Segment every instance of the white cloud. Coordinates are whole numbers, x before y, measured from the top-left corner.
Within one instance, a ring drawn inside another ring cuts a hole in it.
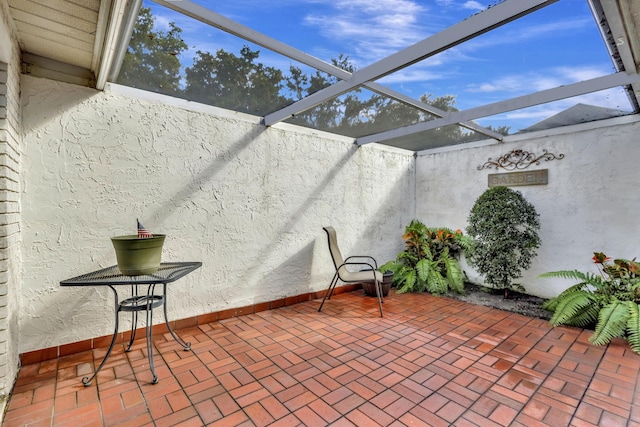
[[[461,93],[458,98],[459,104],[472,100],[472,105],[467,104],[463,109],[536,92],[609,74],[612,71],[603,66],[579,67],[557,67],[504,75],[497,78],[469,85],[465,91],[468,95]],[[527,127],[541,120],[548,118],[579,103],[627,111],[632,110],[626,92],[620,88],[613,88],[607,90],[586,94],[541,105],[534,106],[481,119],[479,123],[511,126],[513,131]]]
[[[593,20],[589,17],[582,17],[584,18],[579,18],[556,21],[556,22],[541,23],[518,30],[519,40],[530,39],[539,36],[547,36],[551,35],[556,37],[563,33],[574,33],[593,25]]]
[[[471,1],[467,1],[461,6],[465,9],[468,9],[478,11],[484,10],[485,8],[483,5],[476,1],[470,0]]]
[[[303,21],[306,25],[317,28],[321,35],[335,44],[346,46],[346,53],[357,56],[365,62],[372,62],[419,41],[433,32],[424,22],[423,16],[426,11],[424,7],[411,0],[382,0],[378,1],[362,0],[343,0],[338,2],[332,1],[324,5],[330,9],[322,14],[308,14]]]
[[[421,83],[426,83],[431,81],[443,79],[445,77],[439,72],[431,71],[425,68],[417,68],[413,69],[408,69],[402,70],[387,76],[379,80],[378,83],[389,85],[393,84],[414,83],[416,82]]]
[[[468,55],[473,55],[482,49],[497,48],[504,46],[520,44],[524,50],[532,43],[555,43],[554,40],[560,40],[564,37],[572,37],[577,32],[586,29],[589,25],[593,25],[592,19],[584,18],[578,18],[578,19],[544,23],[522,27],[513,28],[509,26],[502,27],[497,31],[490,32],[466,42],[458,47]]]
[[[592,79],[613,72],[613,68],[611,69],[604,69],[600,67],[560,67],[556,69],[558,73],[563,76],[569,80],[576,81],[582,81]]]
[[[511,96],[517,96],[521,94],[530,93],[558,87],[562,85],[573,83],[590,79],[608,74],[612,71],[601,67],[593,66],[591,67],[579,67],[581,68],[560,67],[541,69],[534,71],[527,71],[523,73],[504,75],[494,79],[486,81],[468,85],[466,91],[472,93],[505,93]]]

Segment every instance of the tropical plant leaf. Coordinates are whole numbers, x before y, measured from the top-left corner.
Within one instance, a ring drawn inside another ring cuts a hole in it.
[[[628,301],[627,304],[629,315],[627,322],[626,328],[627,334],[627,339],[632,350],[640,355],[640,306],[636,303],[632,301]]]
[[[446,293],[448,289],[448,283],[445,277],[443,277],[437,269],[431,269],[427,281],[427,290],[431,293],[435,295],[441,295]]]
[[[601,306],[597,304],[591,304],[578,309],[570,321],[571,322],[565,323],[570,326],[593,329],[593,328],[597,321],[599,312]]]
[[[464,246],[470,246],[473,241],[470,237],[464,236],[460,230],[454,231],[444,227],[430,229],[418,220],[413,220],[406,228],[402,237],[405,243],[405,250],[397,255],[394,264],[390,262],[380,267],[379,270],[388,269],[394,271],[394,282],[398,292],[418,292],[429,290],[436,294],[446,293],[450,288],[464,294],[464,273],[459,265],[457,257]]]
[[[584,283],[579,283],[568,288],[557,296],[549,299],[544,303],[543,302],[542,308],[546,310],[555,312],[559,303],[561,301],[569,295],[579,291],[583,291]]]
[[[395,260],[391,260],[379,266],[378,270],[382,272],[389,271],[395,272],[394,273],[394,275],[397,274],[402,267],[402,264],[398,262]]]
[[[396,292],[398,293],[402,293],[412,291],[414,287],[416,280],[416,273],[414,269],[410,269],[404,274],[404,278],[400,288],[398,288]]]
[[[575,318],[580,315],[583,316],[586,308],[593,307],[595,312],[593,321],[597,318],[599,306],[598,305],[595,297],[592,293],[579,289],[566,294],[562,297],[559,296],[555,312],[549,322],[554,326],[563,325],[574,325]]]
[[[427,259],[421,259],[416,265],[416,270],[419,278],[424,281],[428,281],[428,279],[433,269],[433,266],[431,261]]]
[[[457,260],[451,257],[447,257],[443,259],[445,267],[446,273],[446,277],[449,287],[454,291],[461,294],[464,293],[464,275],[462,270]]]
[[[415,254],[412,253],[408,251],[405,251],[398,254],[397,259],[399,261],[406,265],[411,265],[415,264],[418,260],[418,259]]]
[[[473,249],[473,243],[474,243],[472,238],[466,235],[460,234],[456,234],[455,237],[456,243],[460,246],[463,253],[468,254],[471,258],[471,253]]]
[[[543,309],[548,311],[555,312],[556,309],[559,301],[558,297],[552,297],[545,301],[542,305]]]
[[[595,345],[603,345],[607,344],[615,337],[622,337],[625,331],[630,314],[627,303],[622,301],[615,301],[601,308],[599,313],[598,320],[595,331],[589,339],[590,342]]]
[[[427,290],[427,281],[417,276],[416,282],[413,289],[413,292],[422,292],[426,290]]]
[[[540,275],[539,278],[551,278],[572,279],[581,282],[576,286],[585,284],[590,285],[598,289],[602,289],[605,285],[604,281],[602,277],[598,275],[590,273],[584,273],[577,270],[563,270],[559,271],[549,272]]]
[[[422,257],[423,257],[430,260],[433,259],[434,256],[430,246],[429,243],[425,243],[420,246],[421,252]]]

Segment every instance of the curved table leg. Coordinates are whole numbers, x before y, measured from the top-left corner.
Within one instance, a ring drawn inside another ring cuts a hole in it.
[[[87,376],[82,378],[82,382],[85,387],[90,386],[93,380],[102,368],[109,357],[112,351],[116,341],[118,332],[119,324],[119,304],[117,292],[113,286],[109,285],[108,287],[113,291],[114,295],[115,304],[114,308],[115,316],[115,322],[114,333],[109,347],[105,356],[100,364],[92,376],[90,377]]]
[[[135,339],[137,326],[138,312],[139,311],[132,311],[132,328],[129,342],[125,350],[126,352],[130,352],[133,343]],[[131,291],[132,297],[137,297],[138,293],[137,292],[137,286],[133,285],[131,285]]]
[[[191,346],[191,342],[185,342],[179,338],[172,328],[170,324],[168,319],[167,308],[167,286],[165,282],[163,285],[163,295],[165,300],[164,303],[164,313],[166,326],[176,342],[177,342],[183,347],[184,351],[190,350]]]

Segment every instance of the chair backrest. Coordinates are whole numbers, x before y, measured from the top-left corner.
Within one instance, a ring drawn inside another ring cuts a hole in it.
[[[344,259],[339,249],[337,241],[336,232],[334,228],[330,226],[326,226],[328,227],[323,227],[323,230],[327,233],[328,239],[328,244],[330,252],[336,272],[340,266],[344,263]]]

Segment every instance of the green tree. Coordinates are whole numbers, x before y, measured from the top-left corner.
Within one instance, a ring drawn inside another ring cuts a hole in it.
[[[287,76],[279,69],[259,63],[260,51],[245,46],[236,54],[220,49],[214,53],[198,50],[190,67],[184,68],[179,58],[188,46],[181,38],[182,30],[172,22],[168,32],[154,29],[155,21],[150,8],[142,8],[139,15],[117,82],[122,84],[260,116],[267,114],[306,97],[339,81],[337,77],[318,70],[307,74],[299,67],[291,65]],[[372,134],[429,120],[436,119],[433,115],[387,97],[357,88],[298,114],[288,121],[301,125],[355,137]],[[436,145],[465,142],[486,137],[455,125],[431,130],[427,136],[420,134],[412,138],[428,138]],[[450,95],[436,97],[430,94],[423,94],[419,100],[448,112],[459,111],[455,106],[456,98]],[[335,66],[354,74],[358,69],[348,55],[341,54],[330,61]],[[506,135],[509,128],[501,127],[498,131]]]
[[[301,68],[293,65],[291,65],[289,71],[290,75],[285,78],[285,86],[289,93],[293,95],[295,102],[305,97],[308,92],[309,80],[309,76],[306,75]]]
[[[393,100],[377,95],[373,109],[370,133],[374,133],[384,131],[392,128],[406,126],[420,122],[424,115],[422,111],[401,102]]]
[[[495,128],[489,125],[487,128],[501,134],[506,136],[507,135],[510,133],[510,126],[506,126],[502,125]]]
[[[476,201],[469,215],[469,225],[466,230],[468,234],[474,241],[469,259],[471,265],[477,268],[480,273],[484,275],[486,281],[492,288],[504,290],[506,298],[512,288],[522,289],[521,285],[513,284],[514,279],[521,277],[521,271],[528,269],[540,243],[538,232],[540,227],[538,214],[533,205],[526,201],[520,192],[511,189],[507,187],[498,186],[486,190]]]
[[[360,111],[364,108],[363,102],[357,97],[361,90],[357,89],[345,94],[328,100],[308,110],[301,112],[291,119],[291,122],[336,133],[344,133],[350,136],[349,129],[354,127]],[[302,74],[299,68],[291,67],[286,86],[289,91],[295,95],[298,100],[317,92],[339,81],[336,77],[318,70],[309,76]],[[351,73],[356,72],[356,67],[347,55],[340,54],[339,57],[331,60],[333,65]]]
[[[436,118],[436,116],[390,98],[374,93],[367,98],[359,88],[329,100],[309,110],[297,114],[291,121],[301,125],[356,137],[367,134],[371,134]],[[317,70],[311,77],[303,74],[300,68],[292,67],[285,86],[290,94],[295,95],[296,101],[335,83],[340,79]],[[434,106],[444,111],[453,112],[458,111],[455,107],[456,96],[449,95],[433,98],[433,95],[426,94],[421,97],[421,102]],[[456,125],[433,131],[431,137],[459,142],[467,135]],[[333,65],[351,73],[357,72],[357,68],[348,56],[342,54],[331,61]]]
[[[117,83],[137,88],[176,96],[180,94],[181,65],[179,59],[179,55],[186,50],[188,46],[180,37],[182,30],[173,23],[168,23],[171,29],[167,32],[154,29],[155,20],[149,8],[141,8],[118,78]]]
[[[273,67],[268,67],[256,61],[259,57],[260,52],[245,46],[241,49],[239,57],[220,48],[214,56],[210,52],[197,51],[197,55],[191,67],[186,68],[185,80],[186,84],[184,92],[188,99],[252,114],[263,115],[285,105],[287,101],[280,93],[284,79],[281,71]]]

